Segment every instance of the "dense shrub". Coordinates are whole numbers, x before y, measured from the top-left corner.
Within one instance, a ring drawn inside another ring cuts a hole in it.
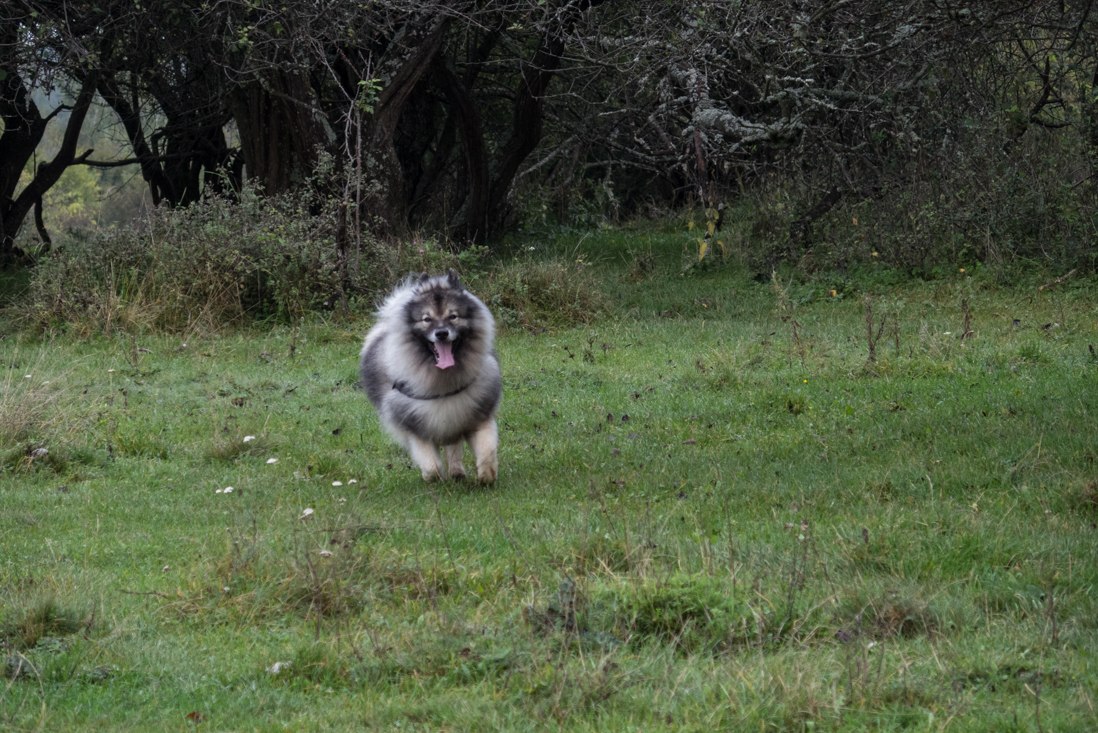
[[[341,213],[339,203],[300,194],[266,197],[246,188],[236,201],[212,195],[186,208],[155,210],[142,226],[102,232],[83,239],[70,239],[37,267],[29,297],[37,318],[87,323],[109,330],[114,326],[179,330],[195,327],[211,328],[249,318],[295,319],[308,310],[349,308],[355,299],[377,288],[374,243],[341,242]]]
[[[1098,251],[1092,243],[1098,223],[1095,204],[1098,190],[1089,178],[1091,170],[1084,139],[1035,127],[1011,149],[1004,151],[1004,133],[989,124],[955,133],[917,163],[860,185],[846,185],[838,203],[809,224],[801,237],[794,236],[798,225],[831,184],[808,175],[798,183],[776,176],[759,181],[730,203],[731,210],[725,216],[725,238],[750,266],[767,271],[783,261],[792,262],[807,271],[846,269],[870,263],[899,269],[905,273],[932,277],[936,271],[982,262],[996,278],[1009,281],[1018,270],[1040,268],[1059,272],[1073,268],[1092,273],[1098,266]]]
[[[503,325],[562,325],[588,322],[606,311],[604,299],[585,262],[524,258],[494,267],[484,246],[461,248],[451,243],[416,237],[400,242],[381,243],[369,237],[356,243],[350,217],[338,201],[300,194],[265,197],[248,188],[235,200],[213,195],[182,209],[156,209],[142,225],[70,238],[50,253],[35,270],[23,308],[29,317],[45,326],[55,322],[74,323],[99,330],[210,330],[259,318],[290,322],[309,312],[332,310],[367,312],[407,273],[459,271],[468,286],[497,312]]]
[[[608,313],[607,303],[596,274],[582,256],[572,260],[556,256],[541,257],[539,252],[531,253],[525,245],[522,255],[503,262],[492,261],[488,247],[472,246],[462,249],[452,243],[430,239],[414,238],[409,242],[378,251],[376,265],[392,283],[411,272],[442,273],[452,268],[462,276],[465,286],[489,306],[501,326],[535,328],[572,325],[591,322]]]

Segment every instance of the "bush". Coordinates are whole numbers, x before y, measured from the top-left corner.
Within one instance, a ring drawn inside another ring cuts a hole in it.
[[[410,241],[379,252],[377,265],[388,281],[395,283],[411,272],[443,273],[452,268],[461,275],[464,285],[487,305],[501,325],[534,328],[550,326],[565,326],[590,323],[609,311],[598,280],[582,256],[573,261],[558,258],[538,259],[531,257],[516,258],[507,263],[493,267],[489,260],[489,247],[471,246],[460,250],[455,244],[428,238],[415,237]]]
[[[249,188],[235,201],[212,195],[184,209],[159,209],[141,226],[71,238],[37,266],[23,314],[46,328],[57,322],[81,324],[86,330],[160,331],[212,330],[258,318],[292,322],[305,313],[339,308],[369,310],[376,300],[410,272],[440,273],[454,267],[463,277],[467,286],[491,307],[503,324],[534,326],[588,323],[606,312],[605,300],[585,261],[519,259],[498,269],[489,269],[486,246],[461,249],[450,243],[418,238],[384,247],[371,239],[357,252],[351,243],[341,250],[337,243],[342,215],[339,202],[310,200],[305,194],[264,197]]]
[[[380,283],[370,277],[377,249],[372,243],[356,252],[352,243],[339,247],[341,204],[302,193],[266,197],[246,188],[236,201],[211,195],[185,209],[159,209],[141,226],[101,232],[87,238],[74,238],[54,250],[37,268],[29,293],[34,316],[43,321],[82,322],[109,332],[113,327],[178,331],[197,327],[210,329],[252,318],[271,318],[290,322],[309,310],[350,307],[355,297],[368,293]]]
[[[1004,149],[1004,135],[994,121],[987,121],[948,133],[921,156],[891,170],[876,170],[853,185],[844,180],[840,202],[809,221],[801,239],[790,235],[835,183],[825,170],[793,180],[776,176],[760,179],[731,202],[724,218],[724,239],[740,252],[749,266],[767,273],[782,261],[795,263],[808,272],[839,270],[847,273],[863,265],[931,278],[954,267],[982,263],[1000,280],[1010,281],[1019,270],[1046,267],[1056,272],[1076,268],[1085,273],[1098,269],[1098,250],[1093,245],[1093,233],[1098,226],[1094,203],[1098,188],[1086,178],[1090,168],[1086,141],[1070,131],[1057,132],[1034,126],[1009,150]]]
[[[607,302],[599,283],[582,257],[571,263],[561,259],[539,260],[516,260],[472,281],[469,285],[494,313],[502,324],[529,327],[564,326],[590,323],[608,312]]]

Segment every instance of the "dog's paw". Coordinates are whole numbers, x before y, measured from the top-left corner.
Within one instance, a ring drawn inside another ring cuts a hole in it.
[[[436,470],[432,470],[422,469],[421,473],[423,480],[429,483],[439,481],[441,477],[439,472]]]
[[[497,478],[498,469],[496,465],[490,465],[488,466],[478,467],[477,482],[484,485],[494,484]]]
[[[454,471],[450,471],[449,475],[452,480],[458,482],[462,482],[467,479],[467,475],[464,469]]]

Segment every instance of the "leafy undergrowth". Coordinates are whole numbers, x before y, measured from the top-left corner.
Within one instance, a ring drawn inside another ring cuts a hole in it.
[[[680,234],[654,230],[609,233],[585,250],[586,276],[601,278],[610,313],[578,328],[508,326],[497,343],[505,378],[498,486],[423,483],[403,452],[388,442],[355,385],[358,344],[367,322],[314,319],[299,326],[211,334],[77,337],[27,332],[0,340],[5,366],[6,443],[0,456],[0,637],[6,678],[0,686],[0,726],[6,728],[147,730],[194,725],[213,729],[378,728],[424,730],[1089,730],[1095,726],[1098,636],[1098,448],[1095,444],[1098,294],[1085,280],[1045,291],[1000,289],[971,278],[885,283],[841,293],[828,282],[715,267],[681,275]]]

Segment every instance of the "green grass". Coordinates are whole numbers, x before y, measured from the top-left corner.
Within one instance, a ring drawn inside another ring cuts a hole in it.
[[[860,275],[778,278],[730,267],[680,273],[684,233],[640,227],[545,247],[593,262],[611,313],[585,327],[509,330],[498,341],[505,382],[498,486],[427,485],[384,435],[355,384],[358,344],[369,322],[314,319],[295,334],[286,327],[187,336],[91,337],[10,332],[1,340],[0,493],[0,730],[224,730],[861,730],[1086,731],[1098,726],[1098,441],[1097,289],[1085,280],[1050,290],[993,288],[978,277],[905,283],[883,265]],[[886,326],[868,365],[863,295],[873,290],[874,319],[893,313],[900,339]],[[968,300],[974,337],[960,340],[962,297]]]

